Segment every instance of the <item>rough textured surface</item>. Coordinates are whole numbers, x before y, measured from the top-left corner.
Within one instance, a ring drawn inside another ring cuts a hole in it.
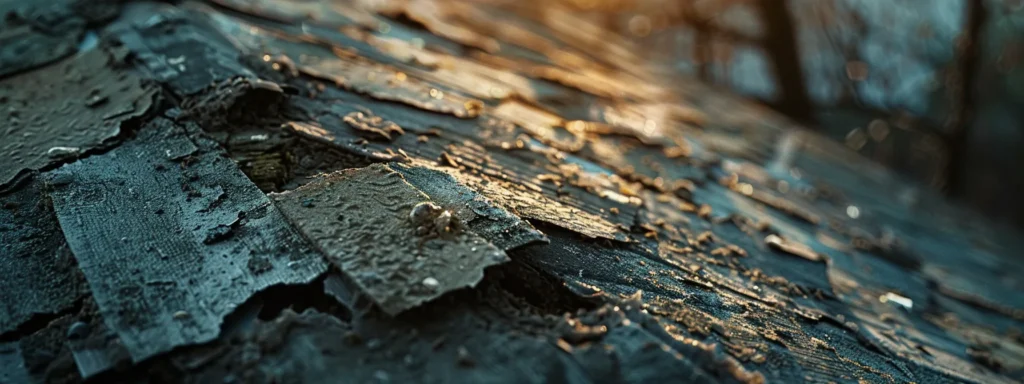
[[[223,318],[254,293],[275,284],[304,284],[325,271],[325,265],[317,254],[308,249],[261,192],[210,142],[165,119],[158,118],[141,129],[138,137],[105,154],[84,159],[55,170],[50,178],[57,217],[108,326],[115,331],[136,362],[178,346],[215,340]]]
[[[110,67],[117,65],[103,50],[93,50],[80,56],[28,74],[0,81],[0,111],[5,121],[3,134],[7,138],[0,146],[0,186],[8,183],[23,170],[37,170],[75,158],[112,140],[121,132],[121,125],[124,121],[145,113],[152,102],[152,91],[142,86],[139,77]],[[73,97],[54,97],[55,94],[76,95]]]
[[[541,12],[514,2],[377,2],[216,0],[169,3],[127,2],[111,23],[95,21],[99,46],[52,64],[4,77],[0,83],[39,84],[68,91],[36,93],[27,105],[55,120],[64,104],[77,111],[89,94],[60,71],[107,76],[98,86],[107,99],[95,108],[139,114],[127,124],[101,121],[65,136],[67,125],[40,124],[21,127],[13,145],[45,146],[86,134],[79,162],[22,157],[0,165],[19,175],[0,194],[0,233],[3,267],[19,270],[4,281],[0,373],[16,382],[333,382],[341,376],[358,381],[477,382],[1012,382],[1024,378],[1024,263],[1019,238],[900,180],[881,168],[742,99],[647,66],[626,39],[553,3]],[[133,78],[158,85],[151,113],[112,86]],[[34,91],[9,88],[5,105]],[[31,45],[24,54],[46,56],[52,47]],[[64,284],[62,267],[88,284]]]
[[[28,374],[19,348],[17,343],[0,343],[0,378],[3,382],[16,383],[23,383],[30,382],[30,378]]]
[[[187,12],[168,4],[142,2],[126,6],[120,18],[106,27],[106,34],[132,55],[132,60],[151,78],[165,83],[180,96],[193,95],[217,82],[240,76],[253,77],[252,73],[238,62],[239,54],[232,46],[228,38],[210,32],[206,19],[194,13]]]
[[[355,316],[348,321],[312,310],[299,314],[286,311],[271,322],[256,322],[248,331],[230,338],[231,351],[219,355],[196,372],[192,380],[196,382],[239,380],[246,382],[267,383],[282,379],[314,383],[334,382],[340,377],[359,382],[389,381],[442,382],[495,382],[540,383],[633,382],[680,379],[705,382],[756,382],[760,376],[732,365],[735,361],[709,346],[693,340],[674,340],[657,326],[636,301],[620,300],[596,308],[585,302],[547,302],[514,295],[509,292],[528,278],[539,288],[566,293],[513,262],[488,271],[488,278],[477,289],[455,292],[439,299],[432,305],[414,309],[395,317],[372,312]],[[578,313],[560,315],[567,306],[584,305]],[[210,347],[223,349],[227,343]]]
[[[503,251],[474,233],[464,228],[458,211],[450,212],[452,225],[442,224],[449,229],[439,227],[434,216],[415,221],[410,214],[419,203],[429,202],[429,197],[405,181],[401,174],[382,164],[360,169],[340,171],[291,191],[274,196],[275,203],[296,227],[335,265],[350,278],[387,313],[396,314],[419,305],[452,290],[475,285],[483,278],[483,268],[509,260]]]
[[[36,178],[13,192],[0,196],[0,242],[0,270],[4,271],[0,286],[0,338],[17,330],[18,326],[27,322],[35,316],[46,318],[70,309],[82,293],[82,281],[73,256],[67,246],[49,202],[44,193],[43,183]]]
[[[0,11],[4,16],[0,23],[0,78],[48,64],[73,54],[86,34],[88,24],[99,22],[116,14],[117,7],[108,1],[100,1],[88,2],[72,0],[55,0],[42,5],[11,1],[0,2]]]

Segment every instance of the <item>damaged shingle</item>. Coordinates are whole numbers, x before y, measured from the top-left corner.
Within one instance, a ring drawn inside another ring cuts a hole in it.
[[[182,103],[183,112],[177,119],[189,119],[199,122],[208,130],[214,130],[243,121],[251,121],[260,116],[274,113],[276,105],[284,98],[284,91],[277,83],[243,77],[233,77],[233,78],[215,83],[192,96],[185,98]]]
[[[55,216],[45,197],[43,184],[35,179],[7,195],[0,195],[0,265],[3,275],[0,285],[0,336],[13,332],[26,322],[38,315],[54,315],[72,307],[81,293],[81,280],[74,264],[74,259],[61,233]]]
[[[218,336],[222,319],[253,294],[272,285],[309,282],[325,271],[326,265],[316,253],[308,248],[265,197],[210,140],[160,117],[139,130],[138,137],[109,152],[73,163],[52,172],[54,207],[69,244],[85,276],[107,325],[115,331],[135,362],[179,346],[206,342]],[[270,268],[256,273],[247,268],[250,259],[266,259]],[[170,152],[190,147],[195,149],[181,159]]]
[[[677,340],[659,329],[654,318],[633,302],[612,302],[595,309],[581,309],[574,314],[553,315],[512,294],[490,278],[476,288],[461,291],[396,317],[368,316],[349,323],[313,310],[297,313],[287,310],[273,320],[256,322],[250,331],[234,340],[234,346],[205,366],[190,372],[200,382],[219,380],[226,371],[242,382],[265,383],[284,377],[300,382],[331,382],[339,376],[357,382],[389,381],[398,382],[507,382],[511,383],[670,382],[683,376],[698,382],[764,383],[763,376],[748,371],[713,346],[690,340]],[[538,288],[543,292],[556,295],[565,293]],[[503,273],[513,274],[514,269],[506,269],[501,267]]]
[[[459,118],[477,118],[485,107],[481,101],[432,87],[428,83],[412,77],[389,66],[368,62],[364,58],[340,56],[333,60],[324,60],[308,66],[300,66],[299,71],[303,74],[317,78],[334,82],[337,86],[381,100],[398,102],[426,110],[454,115]]]
[[[128,5],[118,20],[107,27],[106,32],[132,54],[131,59],[148,77],[169,85],[174,92],[181,96],[193,95],[211,84],[236,77],[255,78],[255,74],[239,62],[239,54],[230,41],[224,38],[208,25],[204,15],[185,11],[171,5],[143,2]]]
[[[131,362],[131,357],[116,333],[108,328],[91,297],[85,295],[72,310],[61,316],[46,322],[44,327],[21,337],[18,342],[18,348],[32,382],[48,382],[74,383],[108,371],[117,366],[124,366]]]
[[[628,237],[614,224],[604,218],[582,210],[535,192],[521,190],[510,185],[483,180],[469,174],[456,174],[456,179],[470,187],[479,191],[481,195],[485,196],[510,210],[521,217],[546,222],[578,233],[591,238],[602,238],[620,241],[628,241]]]
[[[22,2],[10,1],[0,4],[0,14],[5,15],[0,22],[0,78],[51,63],[74,53],[79,40],[85,34],[86,24],[89,20],[74,7],[74,1],[58,0],[47,2]],[[112,6],[95,1],[94,9],[111,11]]]
[[[152,102],[152,90],[143,87],[137,77],[111,68],[107,53],[94,50],[58,64],[0,82],[0,119],[7,122],[2,133],[5,138],[0,146],[0,185],[8,183],[22,171],[43,169],[108,143],[120,134],[122,122],[147,112]],[[90,106],[90,97],[106,97],[106,102]],[[57,97],[53,95],[78,95],[75,97]]]
[[[422,220],[413,220],[410,214],[417,205],[429,201],[429,197],[412,186],[398,173],[384,165],[377,164],[364,168],[339,171],[294,190],[274,196],[276,204],[292,223],[387,313],[396,314],[436,298],[449,291],[475,285],[483,276],[483,268],[508,261],[504,252],[473,232],[463,229],[458,211],[424,212]]]
[[[388,140],[392,140],[392,134],[401,135],[405,133],[397,124],[383,119],[379,116],[375,116],[361,112],[352,112],[344,117],[343,120],[356,130],[369,134],[372,138],[377,139],[382,138]]]

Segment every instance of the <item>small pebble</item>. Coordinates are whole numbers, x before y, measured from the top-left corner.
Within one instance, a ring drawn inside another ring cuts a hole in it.
[[[440,211],[441,207],[433,203],[429,202],[422,202],[417,204],[416,204],[410,212],[410,220],[416,223],[420,223],[424,222],[434,216],[434,213]]]

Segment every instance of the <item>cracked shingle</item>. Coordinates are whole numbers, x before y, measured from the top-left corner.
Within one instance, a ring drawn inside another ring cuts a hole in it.
[[[121,132],[122,122],[147,112],[152,102],[152,90],[143,86],[138,78],[125,72],[112,69],[107,53],[99,50],[94,50],[62,62],[24,75],[0,81],[0,119],[7,121],[3,132],[5,139],[0,146],[0,185],[7,184],[23,171],[43,169],[80,156],[93,149],[109,145]],[[54,97],[55,94],[76,96]]]
[[[89,157],[54,171],[50,180],[56,214],[108,326],[115,331],[136,362],[178,346],[206,342],[218,336],[222,319],[250,296],[271,285],[305,283],[319,276],[327,267],[319,256],[308,248],[268,200],[213,143],[165,119],[157,119],[140,129],[138,137],[103,155]],[[267,267],[252,268],[254,260]],[[227,225],[230,233],[221,233]]]

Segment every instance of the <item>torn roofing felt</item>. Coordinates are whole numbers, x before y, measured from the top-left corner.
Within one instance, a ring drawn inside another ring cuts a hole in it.
[[[338,267],[387,313],[396,314],[424,303],[452,290],[475,285],[483,278],[483,268],[509,260],[503,251],[476,233],[463,229],[458,210],[413,215],[415,209],[421,209],[420,203],[429,203],[430,197],[409,184],[402,175],[385,165],[375,164],[368,167],[335,172],[296,189],[273,196],[275,203],[294,226],[316,245],[329,261]],[[442,214],[450,216],[450,221],[440,222]]]
[[[8,183],[22,171],[46,168],[77,157],[93,149],[107,145],[120,134],[122,122],[147,112],[152,102],[153,89],[141,86],[141,79],[127,72],[113,69],[118,63],[102,50],[93,50],[27,74],[0,81],[0,113],[6,122],[3,133],[5,138],[0,145],[0,185]],[[54,97],[55,94],[70,94],[76,97]]]
[[[105,154],[92,156],[53,171],[50,181],[56,214],[108,326],[115,331],[136,362],[178,346],[206,342],[218,336],[222,319],[251,295],[271,285],[307,283],[325,271],[326,265],[316,252],[308,248],[261,191],[247,179],[213,142],[168,120],[159,117],[139,129],[138,136]]]

